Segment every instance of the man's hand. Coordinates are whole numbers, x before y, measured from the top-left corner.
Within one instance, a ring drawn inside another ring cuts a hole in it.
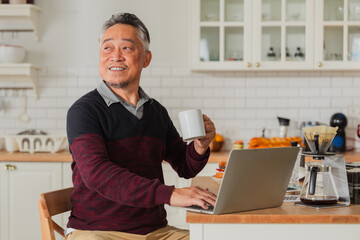
[[[216,195],[206,190],[199,187],[196,187],[192,186],[194,187],[179,188],[175,188],[171,196],[170,201],[170,205],[173,206],[177,206],[184,207],[188,206],[195,205],[202,207],[203,209],[207,209],[209,208],[207,204],[214,206],[216,199]]]
[[[205,128],[206,136],[200,139],[198,139],[194,140],[194,147],[197,153],[201,155],[205,154],[208,147],[211,142],[215,136],[216,135],[216,131],[214,123],[204,114],[203,115],[204,124]]]

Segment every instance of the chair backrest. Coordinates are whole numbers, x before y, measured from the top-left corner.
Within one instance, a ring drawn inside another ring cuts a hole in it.
[[[41,194],[38,202],[39,208],[40,220],[41,224],[42,240],[55,240],[55,231],[59,233],[60,235],[64,237],[64,229],[54,222],[51,217],[55,215],[69,211],[72,209],[72,206],[70,198],[72,192],[73,192],[74,187],[62,189]]]

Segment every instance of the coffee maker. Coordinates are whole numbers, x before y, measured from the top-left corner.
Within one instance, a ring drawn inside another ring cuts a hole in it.
[[[313,160],[306,163],[305,170],[305,178],[300,195],[301,202],[296,204],[298,205],[316,208],[318,209],[323,208],[347,206],[350,204],[350,200],[344,155],[337,155],[332,152],[327,152],[337,132],[338,127],[333,127],[322,125],[321,126],[309,127],[303,128],[303,133],[311,151],[304,151],[303,156],[311,156]]]

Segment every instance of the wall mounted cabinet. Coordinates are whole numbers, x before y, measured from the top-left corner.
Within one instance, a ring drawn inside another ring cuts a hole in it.
[[[38,16],[42,9],[32,4],[0,4],[0,31],[8,31],[12,32],[17,31],[33,31],[37,41],[39,40],[38,21]],[[29,63],[15,63],[13,64],[0,64],[0,89],[25,89],[30,88],[34,90],[34,95],[37,100],[38,96],[37,85],[38,73],[41,68]]]
[[[360,49],[359,25],[360,17],[360,0],[322,0],[318,1],[304,0],[197,0],[193,2],[192,63],[192,70],[303,70],[326,69],[358,69],[358,61],[357,54],[360,50],[353,49],[358,40]],[[343,11],[343,16],[338,12]],[[355,12],[358,7],[359,13]]]
[[[38,99],[37,81],[38,77],[38,73],[41,68],[37,66],[27,63],[19,63],[15,64],[0,64],[0,89],[33,89],[35,98]]]
[[[0,4],[0,31],[33,31],[35,35],[36,40],[39,40],[38,21],[38,16],[42,9],[34,5],[30,4]]]

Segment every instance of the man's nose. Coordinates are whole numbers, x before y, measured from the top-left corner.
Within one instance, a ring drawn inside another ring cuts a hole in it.
[[[111,60],[114,61],[123,61],[124,59],[124,58],[123,54],[121,50],[116,50],[118,51],[114,51],[111,57]]]

